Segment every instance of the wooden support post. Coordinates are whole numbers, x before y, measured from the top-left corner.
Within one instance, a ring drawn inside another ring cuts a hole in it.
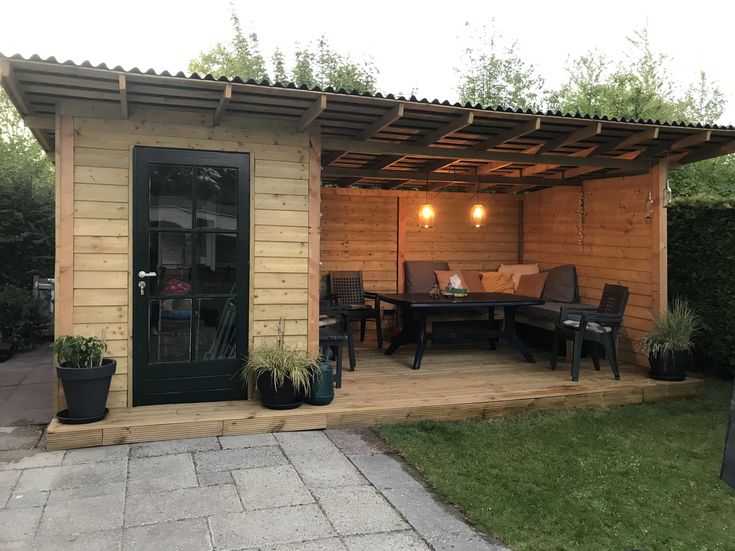
[[[55,303],[54,336],[73,334],[74,253],[73,247],[74,217],[74,127],[73,117],[57,115],[56,120],[56,246],[55,279]],[[54,396],[54,406],[57,411],[61,409],[60,398],[60,387],[57,380]]]
[[[522,264],[524,255],[524,206],[525,198],[521,194],[518,201],[518,218],[517,251],[517,263]],[[492,219],[492,212],[490,216]]]
[[[407,210],[407,197],[397,197],[398,218],[397,229],[397,264],[396,268],[397,284],[397,292],[401,293],[405,292],[405,277],[404,264],[406,257],[406,232]]]
[[[308,269],[307,312],[307,345],[309,354],[317,354],[319,347],[319,321],[320,271],[320,250],[321,206],[320,202],[321,192],[321,136],[320,127],[312,128],[309,137],[309,173],[308,196]]]
[[[665,206],[665,193],[668,177],[668,161],[664,159],[650,172],[652,197],[654,202],[654,214],[652,222],[652,288],[653,312],[663,312],[667,307],[668,302],[667,247],[667,210]]]

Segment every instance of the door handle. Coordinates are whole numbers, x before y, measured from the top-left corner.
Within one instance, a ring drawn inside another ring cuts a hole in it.
[[[156,272],[146,272],[142,270],[138,272],[138,277],[142,279],[155,277],[157,276]]]

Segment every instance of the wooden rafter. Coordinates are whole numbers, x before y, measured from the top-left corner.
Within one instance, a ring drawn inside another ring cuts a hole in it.
[[[475,184],[479,183],[484,184],[509,184],[540,185],[573,186],[581,185],[581,181],[570,179],[563,180],[559,179],[531,178],[484,175],[441,173],[433,173],[428,176],[431,183],[454,183]],[[376,170],[344,168],[333,167],[324,169],[321,175],[325,178],[367,178],[387,180],[396,180],[425,182],[427,178],[427,173],[422,171]]]
[[[521,170],[521,175],[528,176],[545,172],[557,168],[562,165],[558,164],[540,163]],[[570,156],[583,158],[588,156],[596,150],[596,146],[592,146],[590,147],[570,154]],[[587,167],[594,171],[595,167]]]
[[[735,140],[727,142],[707,145],[708,146],[689,153],[685,156],[678,160],[677,164],[686,164],[699,161],[718,156],[731,154],[735,154]]]
[[[52,130],[55,128],[55,117],[52,115],[29,115],[22,118],[26,126],[31,129]]]
[[[507,167],[513,164],[513,162],[493,162],[478,168],[478,174],[485,174],[493,172]],[[527,154],[537,154],[543,144],[537,144],[523,150],[522,153]]]
[[[629,170],[648,169],[648,163],[591,156],[587,157],[574,157],[569,155],[555,154],[542,155],[511,152],[485,152],[459,148],[418,146],[409,144],[402,144],[374,141],[362,141],[337,138],[324,138],[323,143],[323,149],[328,150],[348,151],[376,155],[393,155],[476,161],[500,161],[517,162],[530,164],[537,163],[554,163],[563,165],[582,166],[597,166],[603,168],[617,168]]]
[[[399,104],[390,110],[367,127],[355,136],[355,139],[365,140],[371,138],[384,130],[403,117],[404,111],[404,104]]]
[[[577,178],[586,175],[595,171],[597,169],[594,167],[580,167],[565,171],[563,175],[566,178]],[[618,155],[614,158],[618,159],[635,159],[640,155],[642,150],[635,150]]]
[[[323,94],[318,97],[318,98],[303,114],[298,120],[297,127],[299,131],[305,131],[311,124],[327,107],[327,96]]]
[[[126,78],[125,74],[118,74],[118,84],[120,100],[121,108],[121,115],[123,119],[128,119],[128,104],[127,93]]]
[[[537,117],[531,120],[516,126],[484,140],[472,146],[471,149],[484,151],[501,145],[506,142],[514,140],[536,131],[541,128],[541,119]]]
[[[602,132],[602,123],[597,122],[579,129],[571,133],[546,142],[542,147],[539,152],[543,154],[547,152],[556,150],[562,147],[574,144],[585,140]]]
[[[602,155],[609,152],[621,149],[627,149],[649,141],[656,140],[659,134],[659,127],[653,127],[622,138],[611,140],[598,146],[595,152],[598,155]]]
[[[427,146],[435,143],[443,138],[471,125],[474,119],[474,114],[470,112],[460,116],[432,132],[418,139],[415,144],[419,146]]]
[[[232,96],[232,83],[226,83],[221,97],[215,111],[214,118],[214,127],[220,124],[225,113],[231,100]]]
[[[36,114],[31,103],[26,96],[15,77],[13,69],[9,61],[5,60],[0,60],[0,84],[8,90],[10,99],[22,117],[33,116]],[[34,136],[46,151],[50,152],[54,149],[46,134],[39,128],[30,127],[31,131]]]
[[[698,145],[705,142],[709,142],[711,138],[712,132],[711,130],[708,130],[689,135],[680,139],[671,145],[670,150],[675,151],[688,148],[695,145]]]

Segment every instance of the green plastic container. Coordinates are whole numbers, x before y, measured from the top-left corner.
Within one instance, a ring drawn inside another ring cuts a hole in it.
[[[322,360],[319,365],[321,373],[320,379],[312,381],[311,389],[309,395],[306,399],[307,403],[320,406],[330,404],[334,397],[333,377],[331,364],[327,360]]]

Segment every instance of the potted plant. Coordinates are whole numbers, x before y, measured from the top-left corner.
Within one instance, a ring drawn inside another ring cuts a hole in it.
[[[54,341],[53,350],[58,360],[57,375],[62,384],[68,408],[58,413],[57,417],[61,422],[76,424],[89,423],[103,419],[107,412],[106,403],[111,379],[116,370],[116,360],[102,357],[107,348],[104,338],[76,336],[60,336]]]
[[[686,375],[685,371],[691,366],[691,351],[694,345],[693,339],[700,329],[701,325],[700,319],[686,301],[677,298],[673,300],[666,311],[656,316],[651,331],[641,339],[640,344],[641,348],[648,356],[651,369],[649,375],[656,380],[677,381],[685,380]]]
[[[319,358],[310,356],[306,351],[293,347],[289,347],[284,344],[284,320],[280,320],[278,328],[277,343],[264,345],[254,349],[249,354],[242,373],[243,381],[254,383],[260,395],[261,402],[267,409],[291,409],[299,407],[310,391],[312,385],[321,375],[319,364]]]

